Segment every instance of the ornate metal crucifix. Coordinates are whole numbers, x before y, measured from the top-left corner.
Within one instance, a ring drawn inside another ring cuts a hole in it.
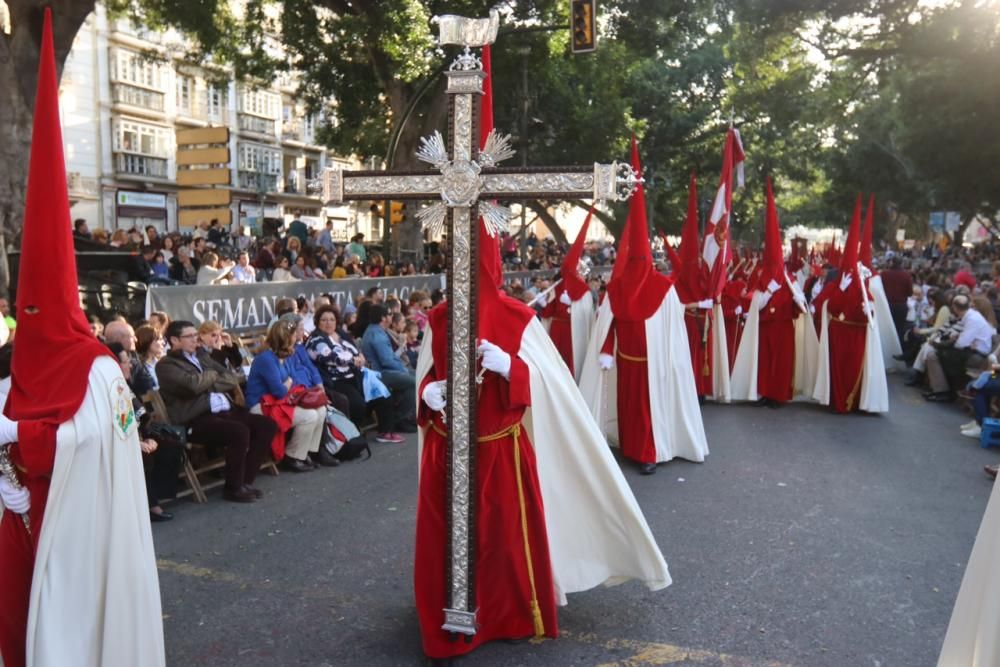
[[[630,197],[639,180],[628,164],[595,164],[591,167],[525,168],[500,168],[495,165],[513,155],[508,136],[491,132],[481,151],[479,147],[479,101],[485,76],[480,59],[469,50],[494,42],[499,20],[493,11],[489,19],[470,19],[454,16],[439,16],[440,45],[455,44],[466,47],[447,71],[449,103],[450,148],[439,132],[424,139],[416,155],[438,171],[399,172],[327,170],[325,177],[325,200],[337,203],[350,200],[386,199],[439,200],[417,214],[425,229],[436,235],[446,227],[452,247],[447,269],[447,299],[449,311],[447,401],[446,416],[449,434],[449,520],[448,607],[444,610],[445,630],[472,636],[476,632],[474,583],[476,415],[477,284],[479,216],[492,236],[506,230],[511,211],[491,200],[583,198],[622,200]]]

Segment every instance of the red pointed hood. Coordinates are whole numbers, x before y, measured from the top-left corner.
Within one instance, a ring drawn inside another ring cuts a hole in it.
[[[502,293],[503,277],[499,239],[491,236],[486,229],[484,222],[480,216],[477,271],[478,289],[478,336],[480,340],[487,340],[499,346],[513,356],[517,355],[524,329],[535,315],[534,311],[525,304]],[[434,333],[432,352],[435,366],[439,373],[446,374],[448,366],[448,302],[442,302],[428,312],[429,321]],[[488,44],[483,49],[481,58],[486,76],[480,111],[480,147],[484,145],[487,137],[493,128],[491,50]]]
[[[17,339],[12,358],[12,385],[4,413],[13,420],[30,419],[56,424],[69,420],[78,410],[87,391],[89,371],[96,357],[111,354],[90,332],[88,322],[79,304],[77,270],[71,234],[71,225],[58,103],[58,82],[53,44],[51,9],[46,8],[41,44],[18,284],[16,299]]]
[[[579,275],[578,266],[582,256],[585,242],[594,209],[593,204],[589,210],[586,218],[574,242],[566,256],[561,266],[562,289],[567,292],[573,301],[580,299],[590,291],[586,281]]]
[[[628,218],[623,236],[622,250],[619,254],[607,291],[615,317],[628,321],[645,321],[656,312],[672,284],[671,280],[656,271],[653,262],[649,239],[644,186],[640,182],[630,201]],[[636,141],[633,136],[631,163],[636,173],[642,173]]]
[[[784,267],[782,241],[775,201],[770,176],[766,182],[766,197],[765,240],[761,272],[757,288],[763,290],[770,281],[774,280],[780,284],[784,284]]]
[[[874,197],[874,193],[871,193],[866,212],[862,239],[860,247],[860,260],[867,268],[872,269],[873,249],[873,229],[874,205],[875,201]]]
[[[861,221],[861,212],[862,200],[860,192],[857,197],[854,211],[841,257],[840,266],[841,274],[854,272],[858,262],[861,231],[860,227]]]

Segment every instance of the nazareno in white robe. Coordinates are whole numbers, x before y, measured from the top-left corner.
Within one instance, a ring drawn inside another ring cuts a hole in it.
[[[658,310],[645,322],[650,406],[657,463],[678,457],[697,462],[703,461],[709,452],[695,386],[684,319],[684,308],[677,297],[676,289],[670,288]],[[602,371],[599,364],[601,349],[608,335],[614,317],[609,297],[599,306],[597,322],[592,332],[580,385],[584,400],[609,442],[618,445],[617,371]]]
[[[531,405],[522,419],[533,446],[544,507],[546,527],[557,603],[565,606],[567,594],[587,590],[599,585],[612,586],[635,578],[652,590],[663,589],[671,583],[669,571],[641,510],[554,345],[538,319],[533,317],[524,331],[518,356],[528,365],[530,372]],[[432,365],[432,330],[427,328],[417,367],[418,388]],[[421,430],[418,440],[422,454],[423,434]]]
[[[759,354],[759,311],[762,306],[763,292],[755,291],[751,301],[746,323],[741,339],[734,365],[731,384],[732,398],[738,401],[755,401],[760,398],[757,389]],[[815,384],[819,351],[819,345],[811,315],[800,313],[794,321],[795,331],[795,355],[793,385],[793,400],[811,400]]]
[[[162,667],[165,663],[160,596],[139,440],[134,420],[124,435],[116,429],[112,395],[116,382],[125,383],[118,364],[108,356],[94,360],[85,397],[75,417],[59,425],[53,472],[33,572],[27,632],[27,667]]]
[[[995,483],[978,532],[962,581],[938,661],[938,667],[995,667],[1000,664],[1000,552],[1000,483]]]
[[[591,331],[594,323],[594,298],[589,290],[585,295],[575,301],[569,306],[573,354],[573,373],[575,381],[579,383],[582,369],[585,359]],[[542,322],[547,331],[551,324],[551,318],[544,318]]]

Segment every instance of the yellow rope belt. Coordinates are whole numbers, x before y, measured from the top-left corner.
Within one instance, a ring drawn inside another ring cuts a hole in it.
[[[640,357],[628,355],[624,353],[619,350],[617,353],[620,358],[627,361],[638,362],[647,362],[647,357]]]
[[[544,624],[537,596],[528,529],[526,506],[521,467],[519,439],[522,431],[521,426],[518,422],[499,432],[477,438],[477,443],[485,443],[497,441],[512,436],[514,443],[514,459],[520,514],[521,527],[531,595],[531,612],[536,637],[543,637],[545,633]],[[432,429],[443,437],[447,437],[447,433],[434,422],[430,422]]]
[[[858,322],[846,320],[842,320],[832,317],[830,319],[830,323],[834,323],[851,326],[858,327],[864,327],[868,326],[868,321]]]

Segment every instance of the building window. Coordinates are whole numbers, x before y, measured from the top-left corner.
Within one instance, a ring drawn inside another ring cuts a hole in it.
[[[195,81],[193,77],[179,74],[176,77],[176,105],[178,113],[189,116],[193,116],[196,110],[194,106]]]
[[[159,126],[149,125],[125,119],[118,118],[113,122],[114,152],[136,154],[164,158],[170,157],[170,134],[167,129]]]
[[[274,120],[280,118],[281,100],[279,95],[267,91],[257,90],[252,90],[248,88],[242,88],[240,96],[240,112]]]
[[[227,118],[228,99],[227,88],[223,85],[212,85],[208,91],[208,113],[210,120],[218,122],[225,122]]]
[[[119,48],[114,50],[112,60],[112,76],[115,81],[128,83],[132,85],[148,88],[159,91],[164,92],[163,69],[160,64],[136,52]]]

